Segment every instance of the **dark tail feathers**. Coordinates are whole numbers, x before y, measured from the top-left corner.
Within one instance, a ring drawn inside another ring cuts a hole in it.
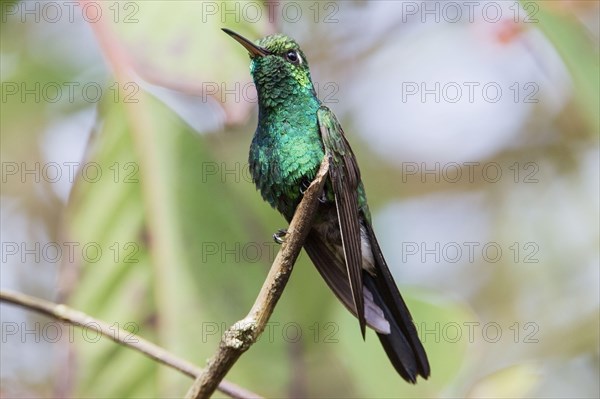
[[[371,226],[367,222],[367,227],[371,240],[372,249],[375,259],[377,276],[373,277],[367,272],[363,272],[363,282],[373,294],[375,303],[380,306],[390,324],[390,334],[377,334],[391,362],[399,374],[407,381],[414,383],[419,375],[426,379],[430,376],[430,368],[426,353],[420,341],[409,311],[398,289],[388,268]]]
[[[366,272],[363,276],[363,282],[369,289],[373,293],[375,302],[384,312],[386,320],[390,323],[390,334],[377,334],[384,349],[387,355],[397,372],[407,381],[414,383],[419,375],[426,379],[430,376],[430,368],[426,354],[417,335],[416,329],[408,312],[404,317],[397,318],[397,312],[403,310],[396,308],[393,312],[387,302],[381,298],[387,295],[382,295],[384,289],[390,292],[389,288],[380,287],[385,283],[381,276],[373,277]],[[398,299],[403,302],[401,297]]]

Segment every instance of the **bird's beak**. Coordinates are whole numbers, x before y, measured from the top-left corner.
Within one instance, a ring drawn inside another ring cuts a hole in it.
[[[271,54],[269,51],[262,47],[256,45],[249,40],[234,32],[228,29],[224,28],[222,30],[229,35],[243,46],[249,51],[251,58],[265,56]]]

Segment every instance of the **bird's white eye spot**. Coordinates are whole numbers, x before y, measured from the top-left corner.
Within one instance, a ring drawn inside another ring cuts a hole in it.
[[[302,59],[300,55],[297,51],[293,50],[289,50],[285,55],[285,58],[290,62],[294,64],[300,64],[302,63]]]

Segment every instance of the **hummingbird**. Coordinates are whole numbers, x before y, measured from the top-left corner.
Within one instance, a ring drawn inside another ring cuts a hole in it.
[[[346,308],[358,318],[361,332],[364,340],[366,327],[375,331],[391,363],[402,378],[414,384],[419,375],[427,380],[430,374],[429,362],[408,309],[392,277],[374,233],[368,204],[357,161],[335,114],[318,99],[312,81],[307,58],[295,40],[283,34],[268,35],[255,43],[228,29],[222,29],[249,52],[251,73],[258,93],[258,124],[251,143],[249,154],[249,167],[254,183],[264,199],[290,222],[304,192],[315,177],[324,156],[328,157],[330,166],[313,224],[304,244],[304,249],[329,287]],[[275,240],[280,243],[285,239],[285,229],[274,234]]]

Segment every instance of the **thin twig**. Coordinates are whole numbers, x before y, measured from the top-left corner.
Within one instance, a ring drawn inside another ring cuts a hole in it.
[[[118,330],[104,322],[94,318],[80,311],[70,308],[65,305],[52,302],[20,293],[1,290],[0,295],[0,301],[23,307],[69,324],[95,331],[101,334],[117,343],[135,350],[165,365],[177,370],[190,377],[197,378],[203,373],[202,369],[187,361],[176,356],[164,349],[128,331],[119,328]],[[259,398],[260,396],[254,393],[227,381],[222,381],[217,389],[233,398],[245,399],[250,398]]]
[[[219,383],[243,353],[253,345],[262,333],[289,278],[295,262],[310,230],[317,206],[319,197],[322,191],[329,165],[328,158],[325,157],[314,180],[304,193],[303,198],[298,206],[288,229],[285,240],[274,261],[269,273],[251,310],[245,318],[237,322],[224,333],[216,353],[209,361],[205,372],[197,378],[187,394],[186,399],[208,398],[215,390]]]

